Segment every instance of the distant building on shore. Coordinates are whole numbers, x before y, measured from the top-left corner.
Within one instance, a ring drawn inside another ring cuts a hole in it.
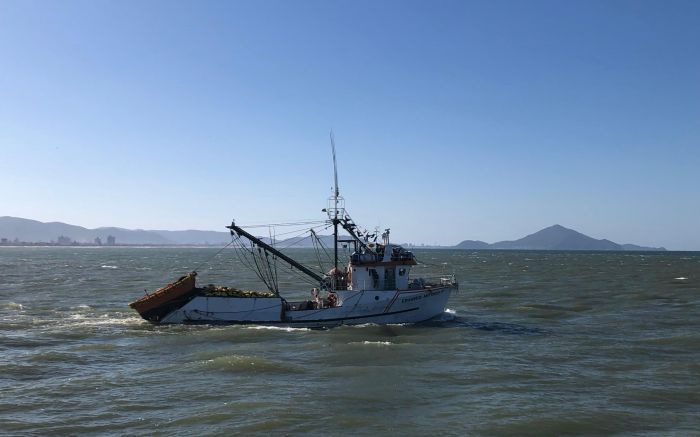
[[[58,245],[71,245],[72,243],[72,241],[70,237],[64,236],[62,235],[58,237],[57,242]]]
[[[107,238],[107,245],[110,246],[114,246],[116,243],[116,239],[114,236],[110,235]]]
[[[101,246],[102,245],[102,241],[100,237],[96,237],[94,240],[94,244],[98,246]]]

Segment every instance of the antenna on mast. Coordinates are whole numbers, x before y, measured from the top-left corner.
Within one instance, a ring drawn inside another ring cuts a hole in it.
[[[330,138],[332,147],[332,151],[334,170],[334,195],[336,199],[337,199],[339,195],[338,178],[337,169],[336,154],[334,136],[333,130],[331,128],[330,134]]]

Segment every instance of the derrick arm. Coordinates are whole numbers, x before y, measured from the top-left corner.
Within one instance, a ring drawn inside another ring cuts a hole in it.
[[[232,235],[236,235],[244,237],[260,247],[274,254],[292,266],[321,283],[324,284],[325,282],[324,278],[281,252],[258,238],[254,236],[232,222],[230,226],[226,226],[226,228],[230,229]]]

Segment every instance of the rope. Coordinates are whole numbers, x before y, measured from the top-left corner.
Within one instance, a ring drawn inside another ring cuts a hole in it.
[[[303,227],[305,228],[294,229],[294,230],[278,234],[275,235],[280,236],[282,236],[291,234],[299,232],[304,233],[302,232],[308,231],[309,228],[307,227]],[[322,224],[315,226],[312,227],[312,229],[314,229],[322,227],[325,223],[322,223]]]
[[[258,246],[252,242],[244,243],[240,236],[236,236],[229,245],[234,243],[235,252],[239,262],[254,272],[267,288],[274,293],[279,296],[279,273],[287,270],[278,271],[277,260],[277,256]],[[310,233],[312,229],[327,229],[331,226],[325,221],[313,221],[311,223],[318,224],[310,229],[306,228],[301,231],[298,229],[279,234],[273,233],[273,225],[267,225],[270,240],[270,244],[274,247],[279,236],[295,233],[298,234],[288,239],[294,240],[283,247],[277,247],[278,250],[289,248],[306,240],[309,236],[301,238],[304,234]],[[289,273],[298,280],[317,287],[319,283],[291,266],[290,266]],[[321,275],[323,275],[323,266],[319,265]],[[297,222],[292,225],[298,225],[303,222]]]
[[[228,244],[223,247],[212,256],[199,264],[199,265],[192,271],[196,273],[200,268],[203,265],[209,262],[218,255],[225,249],[229,246],[234,243],[234,242],[233,238]]]
[[[323,220],[308,220],[306,221],[302,221],[283,223],[260,224],[250,225],[238,225],[239,227],[244,228],[256,228],[260,227],[281,226],[295,226],[324,223],[327,221]]]

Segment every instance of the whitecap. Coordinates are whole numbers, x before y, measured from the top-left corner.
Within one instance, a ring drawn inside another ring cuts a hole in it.
[[[211,369],[228,372],[248,372],[287,373],[293,372],[296,370],[287,363],[282,363],[266,359],[258,356],[242,355],[233,354],[235,355],[228,355],[220,356],[195,363],[195,365],[204,366]]]
[[[137,316],[131,315],[124,317],[120,317],[109,314],[104,314],[100,315],[79,313],[69,314],[67,324],[71,326],[84,326],[88,327],[109,326],[125,326],[140,325],[148,322]]]
[[[686,280],[689,278],[685,277],[676,277],[678,278],[674,278],[674,280]]]
[[[376,326],[378,325],[375,323],[370,323],[372,322],[368,323],[359,324],[351,325],[345,325],[342,327],[349,328],[364,328]]]
[[[109,265],[102,265],[101,268],[115,269],[119,268],[117,266]]]
[[[8,309],[20,310],[24,309],[24,306],[22,304],[13,302],[6,302],[8,303],[3,303],[1,306],[1,308]]]
[[[389,341],[363,341],[362,344],[367,345],[382,345],[380,346],[392,345],[393,343]]]
[[[272,326],[256,325],[254,326],[246,326],[245,329],[264,330],[273,330],[289,332],[300,331],[310,331],[310,329],[308,328],[300,328],[288,327]]]
[[[118,318],[112,317],[108,315],[104,315],[99,318],[85,319],[81,324],[89,326],[134,326],[148,324],[147,321],[137,316],[128,317],[124,318]]]

